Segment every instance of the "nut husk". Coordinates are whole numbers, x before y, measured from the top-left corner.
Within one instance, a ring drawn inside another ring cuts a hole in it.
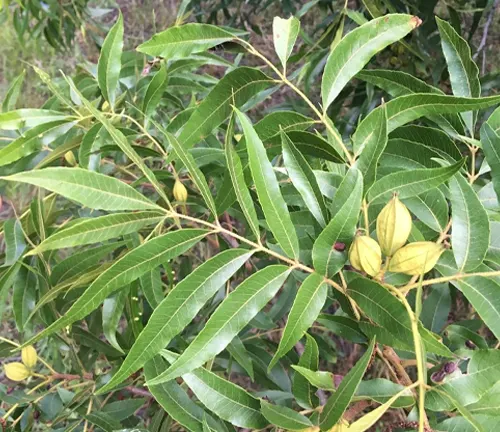
[[[375,240],[368,236],[356,236],[352,244],[349,253],[349,259],[352,266],[356,269],[364,272],[373,277],[375,277],[380,271],[382,261],[381,250],[379,244]]]
[[[398,250],[391,259],[388,270],[392,272],[408,274],[409,275],[420,275],[428,272],[435,266],[439,258],[445,249],[442,245],[428,241],[419,242],[411,243]]]
[[[188,196],[188,192],[186,188],[183,184],[183,183],[178,180],[176,180],[173,189],[173,195],[176,201],[184,203],[187,201]]]
[[[412,218],[406,206],[395,195],[381,211],[377,218],[376,231],[377,229],[377,238],[383,253],[387,256],[391,256],[407,242],[412,226]]]

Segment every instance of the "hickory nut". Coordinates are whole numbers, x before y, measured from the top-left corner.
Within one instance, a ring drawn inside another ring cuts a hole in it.
[[[173,195],[176,201],[184,203],[187,201],[188,196],[188,192],[186,188],[183,184],[183,183],[178,180],[176,180],[173,189]]]
[[[349,253],[349,259],[352,266],[356,269],[364,272],[373,277],[375,277],[380,271],[382,261],[381,250],[379,244],[369,236],[356,236],[352,244]]]
[[[422,241],[408,244],[396,252],[389,263],[389,271],[398,273],[402,273],[410,275],[420,275],[428,272],[435,266],[440,256],[445,250],[443,246],[429,241]]]
[[[387,256],[391,256],[407,242],[412,226],[412,218],[406,206],[395,195],[378,215],[376,227],[378,242],[383,253]]]

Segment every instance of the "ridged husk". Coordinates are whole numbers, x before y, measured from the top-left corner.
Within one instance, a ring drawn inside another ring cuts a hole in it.
[[[398,250],[391,259],[388,270],[392,272],[408,274],[409,275],[418,275],[426,273],[432,269],[436,264],[440,256],[445,250],[443,246],[429,241],[419,242],[411,243]]]
[[[399,200],[397,196],[394,196],[378,215],[376,227],[377,233],[377,238],[382,251],[387,256],[391,256],[407,242],[412,226],[412,218],[406,206]]]
[[[183,184],[183,183],[178,180],[176,180],[173,189],[173,195],[176,201],[181,202],[186,202],[188,197],[188,192],[186,188]]]
[[[375,240],[368,236],[357,236],[352,243],[349,253],[349,259],[352,266],[356,269],[364,272],[373,277],[375,277],[380,271],[382,261],[381,250],[379,244]]]

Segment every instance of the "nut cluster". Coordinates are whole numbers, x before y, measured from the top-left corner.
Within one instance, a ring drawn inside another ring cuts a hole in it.
[[[387,271],[412,275],[420,275],[428,272],[435,266],[444,249],[442,245],[428,241],[410,243],[406,245],[412,228],[412,218],[406,206],[394,195],[377,217],[376,228],[378,242],[367,235],[359,235],[354,239],[349,252],[350,263],[356,269],[364,272],[373,277],[379,276],[382,266],[382,255],[386,256]]]

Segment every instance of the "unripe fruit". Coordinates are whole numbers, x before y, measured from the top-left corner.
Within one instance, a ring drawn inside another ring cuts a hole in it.
[[[77,164],[76,158],[75,157],[72,151],[69,151],[64,154],[64,157],[67,163],[71,166],[76,166]]]
[[[391,259],[388,270],[392,272],[408,274],[409,275],[420,275],[428,272],[435,266],[440,256],[445,250],[442,245],[427,241],[411,243],[398,250]]]
[[[186,188],[183,184],[183,183],[176,179],[173,190],[173,195],[176,201],[184,203],[187,201],[188,196],[188,192]]]
[[[22,381],[30,376],[30,372],[27,367],[23,364],[19,362],[9,363],[4,365],[5,375],[12,381]]]
[[[37,360],[37,353],[35,349],[31,346],[26,346],[28,347],[23,348],[21,352],[21,357],[22,361],[24,364],[28,369],[32,369],[36,366]]]
[[[410,234],[412,226],[412,218],[407,208],[395,195],[378,215],[376,227],[378,242],[383,253],[387,256],[391,256],[406,243]]]
[[[356,269],[364,272],[373,277],[375,277],[380,271],[382,261],[381,250],[379,244],[369,236],[357,236],[352,243],[349,253],[349,259],[352,266]]]

